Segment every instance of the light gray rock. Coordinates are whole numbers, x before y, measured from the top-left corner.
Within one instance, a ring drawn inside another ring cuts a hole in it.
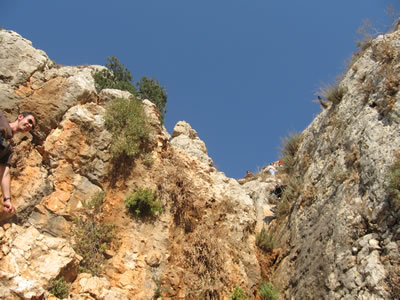
[[[7,235],[6,243],[11,250],[7,255],[0,260],[0,281],[2,285],[23,299],[39,298],[48,293],[42,287],[49,286],[50,282],[62,275],[69,280],[73,280],[77,276],[78,266],[80,259],[66,240],[41,234],[33,227],[25,229],[13,224],[11,228],[6,231]]]
[[[28,81],[31,76],[37,71],[42,71],[53,64],[44,52],[33,47],[31,42],[23,38],[15,32],[7,30],[0,30],[0,81],[1,81],[15,87]]]
[[[208,166],[213,166],[213,160],[208,156],[208,152],[204,142],[199,138],[197,132],[193,129],[191,127],[188,123],[184,121],[179,121],[175,126],[172,134],[172,138],[170,142],[173,146],[183,149],[184,151],[193,156],[201,162]]]
[[[104,89],[99,93],[99,97],[100,103],[104,103],[106,104],[114,100],[119,99],[128,99],[134,96],[130,93],[131,92],[114,89]]]
[[[308,205],[302,206],[304,194],[293,200],[292,208],[285,227],[280,228],[279,234],[284,242],[290,243],[290,252],[274,275],[276,282],[287,282],[284,299],[291,297],[298,299],[306,298],[310,292],[314,298],[322,299],[328,297],[323,288],[333,269],[335,274],[345,274],[344,278],[339,280],[344,284],[338,287],[333,278],[328,286],[336,290],[331,299],[357,299],[389,299],[392,292],[385,290],[385,280],[389,274],[382,263],[381,255],[385,252],[383,240],[396,241],[395,212],[390,206],[387,195],[387,188],[389,181],[389,170],[400,147],[399,115],[400,107],[400,94],[395,91],[390,95],[390,80],[399,81],[398,73],[400,50],[399,44],[400,32],[396,31],[377,38],[344,75],[339,85],[344,92],[340,103],[332,104],[319,114],[302,134],[303,140],[296,155],[295,175],[301,177],[303,182],[302,186],[311,186],[315,187],[314,201]],[[391,256],[396,257],[398,250],[392,245]],[[310,280],[314,282],[313,287],[306,287]],[[393,106],[389,105],[389,98],[393,96]],[[296,268],[288,270],[289,263]],[[299,254],[294,249],[303,249]],[[392,61],[390,55],[395,57]]]

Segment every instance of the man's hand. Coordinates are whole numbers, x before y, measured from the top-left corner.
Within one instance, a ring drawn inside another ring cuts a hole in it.
[[[15,211],[15,210],[10,200],[7,200],[3,202],[3,210],[4,212],[13,214]]]

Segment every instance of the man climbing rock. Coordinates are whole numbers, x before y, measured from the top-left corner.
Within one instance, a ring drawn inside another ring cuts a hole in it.
[[[23,112],[18,115],[16,120],[10,123],[4,115],[2,111],[0,111],[0,180],[3,198],[3,211],[7,213],[14,213],[15,210],[11,202],[11,179],[9,169],[11,165],[11,161],[13,154],[13,149],[11,141],[14,134],[20,132],[28,132],[32,130],[36,126],[37,119],[34,113],[28,112]]]

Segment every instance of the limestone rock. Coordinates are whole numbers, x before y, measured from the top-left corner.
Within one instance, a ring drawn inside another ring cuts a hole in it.
[[[81,273],[75,281],[71,288],[71,292],[68,299],[76,299],[74,300],[83,299],[90,299],[113,300],[113,299],[120,300],[127,300],[129,299],[126,294],[124,294],[122,290],[111,286],[107,279],[103,277],[90,276],[90,274]]]
[[[19,296],[23,299],[29,299],[43,297],[47,292],[42,288],[50,285],[48,284],[59,276],[63,276],[70,281],[74,280],[77,274],[79,259],[69,244],[63,239],[40,234],[35,228],[31,227],[25,229],[16,225],[14,225],[6,231],[6,237],[1,241],[6,243],[11,251],[0,260],[0,281],[3,288],[8,289]]]
[[[115,89],[103,89],[99,94],[99,99],[100,103],[104,103],[107,104],[112,101],[118,99],[128,99],[134,96],[129,92],[127,91],[123,91]]]
[[[204,142],[198,137],[197,132],[193,129],[191,127],[188,123],[184,121],[179,121],[175,126],[172,134],[172,138],[170,142],[173,146],[178,147],[184,150],[184,151],[198,159],[200,161],[208,166],[213,166],[213,160],[208,156],[208,152]]]
[[[391,85],[392,81],[398,82],[397,70],[399,65],[397,58],[400,54],[400,32],[397,31],[378,37],[345,74],[338,87],[343,91],[343,98],[322,111],[302,134],[302,142],[296,155],[295,175],[302,179],[300,195],[295,199],[291,199],[291,211],[287,218],[284,226],[271,226],[282,243],[290,244],[287,256],[277,268],[273,279],[284,287],[284,299],[292,298],[367,299],[388,299],[395,296],[395,284],[388,288],[387,283],[392,281],[388,271],[396,265],[396,261],[387,261],[384,266],[382,253],[390,253],[395,256],[394,249],[388,241],[396,240],[395,212],[390,207],[387,195],[388,173],[400,146],[399,124],[400,94]]]
[[[37,71],[41,71],[47,68],[53,64],[44,52],[33,47],[31,42],[25,39],[15,32],[7,30],[1,30],[0,33],[0,80],[14,87],[27,82],[31,75]]]

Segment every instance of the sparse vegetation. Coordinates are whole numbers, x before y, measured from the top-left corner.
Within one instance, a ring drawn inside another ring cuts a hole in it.
[[[142,105],[140,101],[134,98],[132,99],[118,99],[112,102],[107,108],[105,118],[105,127],[112,135],[110,150],[113,159],[118,160],[126,158],[135,158],[142,154],[149,152],[150,144],[150,126]]]
[[[161,296],[162,291],[161,290],[161,280],[159,278],[153,277],[152,279],[156,286],[156,290],[155,288],[154,293],[152,299],[156,299],[155,300],[160,298]]]
[[[346,90],[342,87],[340,86],[339,81],[338,79],[334,84],[328,84],[323,86],[320,91],[321,95],[328,101],[335,105],[339,104],[345,94]]]
[[[302,196],[302,200],[301,204],[304,206],[309,206],[315,202],[317,192],[315,186],[311,185],[307,185],[307,186],[303,188],[301,196]]]
[[[300,195],[302,191],[303,182],[301,178],[298,178],[294,176],[290,177],[289,178],[288,183],[283,191],[281,200],[277,206],[277,210],[276,214],[278,218],[286,217],[289,213],[291,205]]]
[[[349,64],[349,68],[351,68],[354,64],[365,52],[371,45],[373,40],[377,35],[376,29],[371,24],[370,20],[367,19],[363,21],[363,25],[358,28],[357,33],[360,37],[361,38],[356,41],[356,46],[358,50],[357,52],[353,53],[351,60]]]
[[[247,296],[243,289],[239,286],[236,286],[232,294],[229,299],[232,300],[246,300],[247,298]]]
[[[100,211],[103,204],[104,199],[106,194],[105,193],[104,191],[98,191],[100,192],[96,192],[90,201],[86,202],[86,201],[83,202],[83,206],[90,209],[94,209],[96,213],[97,212]]]
[[[185,261],[184,263],[185,267],[189,269],[201,279],[202,283],[202,290],[207,293],[213,290],[216,281],[223,281],[226,275],[224,272],[224,258],[222,255],[220,240],[206,225],[201,228],[197,228],[191,235],[192,242],[184,248],[184,253]],[[199,299],[205,299],[204,297]]]
[[[63,276],[61,276],[61,277],[51,282],[51,286],[49,290],[49,292],[58,298],[63,299],[68,297],[70,288],[70,284],[68,284],[65,280]]]
[[[283,141],[282,140],[283,147],[281,150],[283,167],[284,171],[289,174],[293,172],[294,167],[295,163],[295,156],[302,140],[302,138],[301,134],[296,133],[294,134],[290,134],[289,137],[285,137]]]
[[[374,58],[383,64],[389,64],[392,62],[396,55],[396,51],[393,47],[391,41],[385,39],[375,44],[372,48],[373,51],[372,54]]]
[[[275,287],[273,286],[271,282],[265,283],[264,281],[260,287],[259,292],[262,299],[267,300],[277,300],[279,297],[279,293]]]
[[[393,165],[390,167],[389,172],[389,179],[388,192],[389,202],[394,212],[399,213],[400,211],[400,152],[395,155],[395,159]]]
[[[256,245],[261,249],[267,252],[272,252],[274,248],[274,241],[271,235],[269,234],[268,233],[265,228],[261,228],[263,229],[256,235]]]
[[[144,165],[148,168],[149,168],[153,165],[154,161],[151,153],[145,153],[142,157],[142,161]]]
[[[138,188],[138,190],[133,194],[126,197],[125,201],[125,205],[131,213],[135,214],[138,216],[154,216],[157,212],[160,213],[162,212],[162,203],[157,197],[156,193],[150,189],[146,189]]]
[[[83,258],[79,266],[80,272],[90,273],[96,276],[100,275],[102,271],[105,258],[104,253],[110,246],[110,244],[114,236],[114,225],[110,224],[101,224],[91,219],[84,220],[80,219],[75,219],[75,228],[73,232],[75,243],[74,250]]]

